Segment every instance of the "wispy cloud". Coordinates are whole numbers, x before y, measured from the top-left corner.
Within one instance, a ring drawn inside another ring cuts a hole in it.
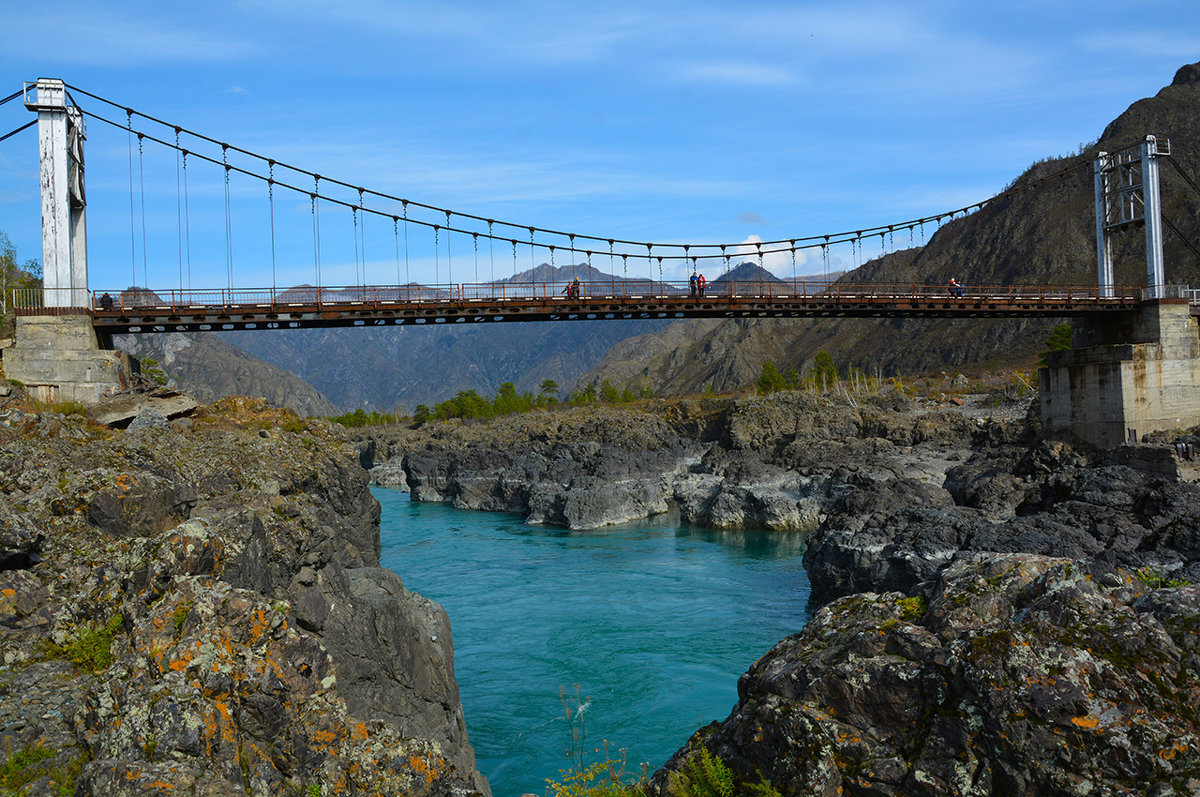
[[[783,86],[796,82],[796,78],[790,70],[779,66],[731,61],[680,64],[673,71],[678,79],[691,82],[712,83],[753,87],[774,87]]]

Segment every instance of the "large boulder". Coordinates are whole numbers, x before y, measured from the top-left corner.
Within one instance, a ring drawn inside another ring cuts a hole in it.
[[[1200,706],[1195,689],[1200,641],[1200,586],[1152,589],[1135,576],[1113,573],[1095,581],[1069,560],[1027,555],[960,556],[941,573],[929,602],[897,593],[865,593],[839,599],[820,610],[801,633],[781,641],[739,680],[739,701],[726,721],[703,728],[652,778],[655,795],[695,794],[700,770],[724,767],[744,791],[765,783],[788,795],[942,795],[1045,794],[1180,795],[1200,792]]]

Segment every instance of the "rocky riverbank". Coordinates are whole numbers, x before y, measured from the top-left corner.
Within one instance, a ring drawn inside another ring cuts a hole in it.
[[[189,793],[488,795],[487,783],[476,770],[454,678],[451,628],[441,607],[405,589],[399,576],[379,566],[378,504],[371,496],[354,448],[337,440],[327,425],[269,409],[264,401],[226,398],[186,419],[132,424],[127,432],[103,427],[74,412],[37,411],[11,403],[0,412],[0,686],[0,748],[7,757],[1,790],[25,794],[132,795]]]
[[[380,462],[372,472],[375,483],[411,490],[414,500],[447,502],[461,508],[521,513],[531,522],[585,529],[638,520],[678,508],[682,521],[719,529],[759,528],[810,533],[819,527],[828,500],[841,492],[851,472],[865,471],[897,477],[903,473],[941,483],[947,463],[967,457],[973,440],[994,422],[947,410],[913,415],[910,401],[898,395],[872,396],[850,403],[798,392],[758,398],[662,402],[635,410],[603,407],[502,417],[485,424],[429,424],[417,430],[397,429],[371,436]]]

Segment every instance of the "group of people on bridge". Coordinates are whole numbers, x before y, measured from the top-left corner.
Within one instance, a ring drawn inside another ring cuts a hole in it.
[[[694,298],[703,297],[706,285],[706,280],[703,274],[699,274],[694,270],[689,279],[690,295]]]

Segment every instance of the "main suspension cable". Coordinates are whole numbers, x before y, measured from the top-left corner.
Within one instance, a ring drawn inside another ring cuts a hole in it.
[[[986,200],[941,214],[855,231],[859,236],[875,234],[882,230],[909,229],[926,221],[941,222],[943,218],[973,212],[998,199],[1033,188],[1042,183],[1076,167],[1078,163],[1072,163],[1057,172],[1022,185],[1014,187]],[[535,233],[565,237],[571,235],[583,240],[602,241],[610,239],[583,234],[543,228],[496,220],[452,210],[453,215],[480,222],[490,222],[515,229],[531,229]],[[405,201],[417,207],[443,214],[448,211],[444,208],[398,197],[376,191],[364,189],[349,183],[327,178],[327,182],[347,188],[363,191],[379,198],[394,201]],[[225,146],[247,156],[264,161],[268,159],[252,151],[226,144],[203,134],[188,130],[188,134],[211,143]],[[826,236],[817,235],[790,239],[783,239],[761,242],[768,246],[776,246],[793,241],[816,241]],[[72,85],[72,89],[106,104],[120,108],[117,103]],[[849,230],[829,235],[838,242],[850,241],[855,237]],[[618,239],[611,240],[624,246],[644,246],[646,242]],[[168,122],[138,111],[139,116],[155,123],[170,126]],[[307,170],[277,161],[283,167],[301,174],[313,174]],[[691,243],[694,248],[709,249],[719,248],[720,244]],[[680,248],[683,244],[671,243],[655,243],[652,245],[664,248]],[[87,113],[102,121],[109,121],[89,110]],[[474,231],[453,229],[454,233],[470,234]],[[784,248],[768,250],[768,253],[788,250]],[[703,258],[714,257],[718,255],[698,255]],[[413,219],[414,223],[433,224]],[[506,240],[508,236],[496,236],[501,240]],[[636,258],[642,255],[632,254]]]

